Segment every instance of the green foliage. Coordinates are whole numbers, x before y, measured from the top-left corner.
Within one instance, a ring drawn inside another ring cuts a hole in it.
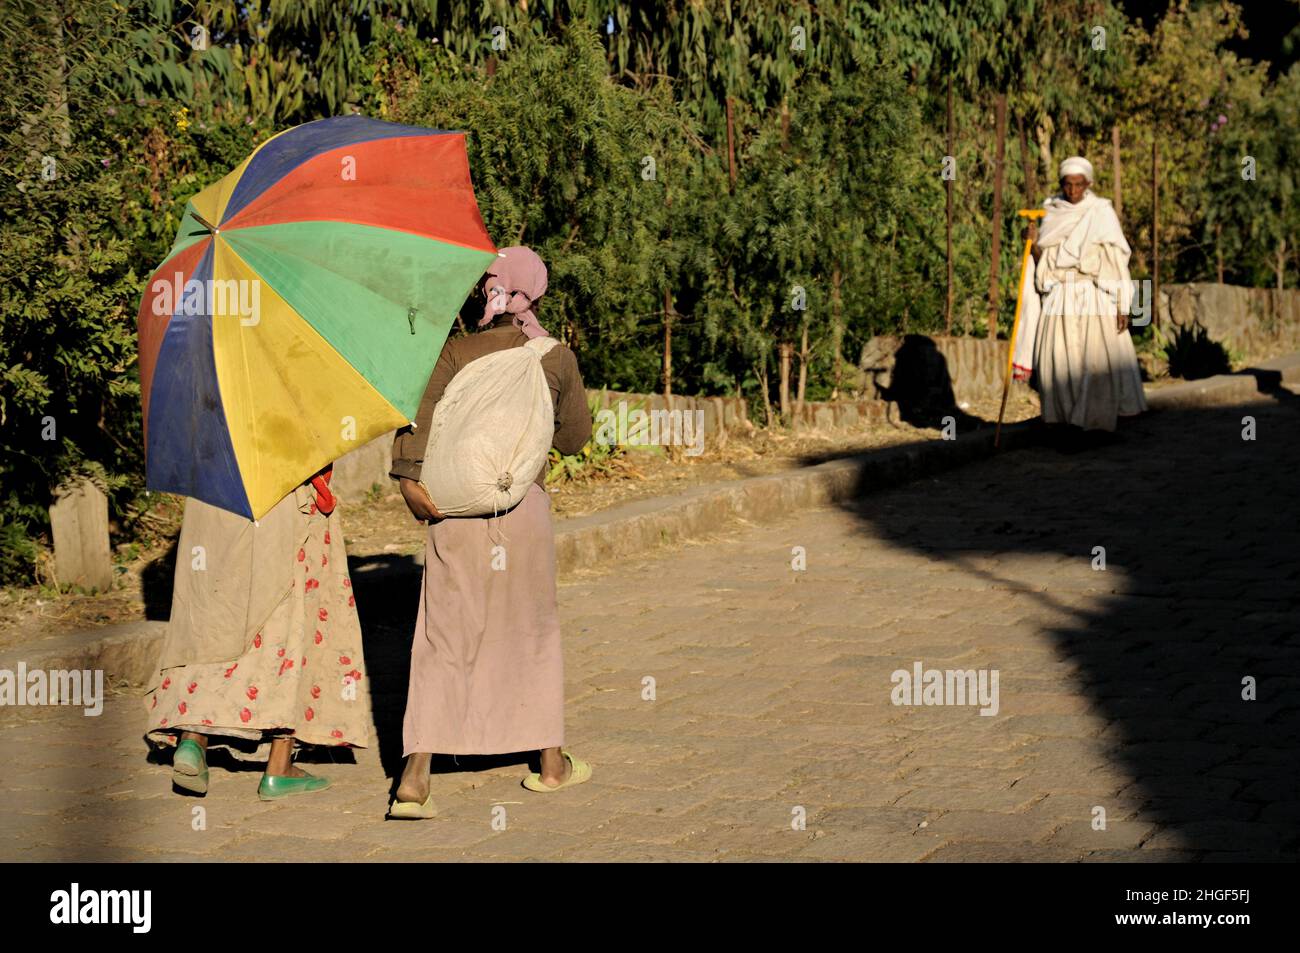
[[[9,0],[0,10],[0,63],[8,83],[0,123],[0,580],[31,578],[52,490],[75,473],[94,475],[109,491],[116,532],[129,534],[139,511],[143,458],[133,319],[146,278],[170,246],[186,200],[238,164],[267,135],[297,123],[349,111],[466,132],[480,205],[497,244],[530,244],[550,265],[551,287],[538,313],[546,326],[578,351],[587,383],[622,390],[741,394],[759,419],[779,391],[777,350],[808,343],[807,398],[852,389],[845,369],[872,335],[942,329],[945,297],[944,184],[947,79],[955,91],[954,332],[985,333],[992,232],[1001,234],[1001,321],[1013,313],[1019,262],[1017,207],[1039,203],[1055,183],[1055,162],[1075,151],[1092,157],[1100,193],[1112,196],[1111,129],[1119,128],[1124,174],[1124,220],[1138,278],[1151,269],[1151,143],[1161,147],[1161,281],[1212,280],[1293,288],[1300,244],[1300,65],[1275,69],[1241,56],[1242,12],[1230,3],[1177,0],[1153,22],[1138,22],[1118,0],[883,0],[742,0],[643,4],[618,0],[301,0],[149,2]],[[994,98],[1004,92],[1011,106],[1001,219],[993,220]],[[568,474],[614,466],[595,449],[557,463]],[[1244,156],[1255,160],[1256,178],[1241,177]],[[672,380],[663,380],[669,335]]]
[[[662,446],[647,444],[621,444],[598,441],[594,433],[581,450],[574,454],[562,454],[553,447],[548,454],[549,467],[545,482],[549,484],[582,481],[602,477],[635,475],[637,472],[630,455],[636,453],[662,456],[665,452]],[[600,410],[600,401],[596,398],[589,398],[588,403],[593,420]],[[639,400],[629,407],[629,414],[638,410],[645,411],[645,400]]]
[[[138,430],[138,388],[128,372],[136,353],[131,301],[136,291],[129,242],[121,233],[118,220],[128,192],[113,167],[119,155],[113,118],[87,113],[81,106],[107,95],[98,69],[118,51],[97,46],[98,30],[123,28],[123,21],[109,4],[88,4],[81,18],[57,19],[42,6],[7,8],[0,29],[0,68],[15,84],[15,110],[7,111],[0,129],[0,171],[5,183],[0,195],[0,501],[0,519],[6,526],[4,577],[30,573],[35,561],[31,547],[10,546],[17,532],[41,529],[54,486],[69,474],[108,470],[119,475],[140,470],[140,453],[131,436]],[[125,481],[113,480],[109,489],[121,489]]]
[[[119,3],[82,0],[66,18],[52,19],[44,5],[6,5],[0,24],[0,68],[11,78],[12,106],[0,119],[0,420],[0,516],[8,539],[45,532],[53,490],[75,474],[93,475],[108,492],[114,516],[120,518],[142,490],[143,465],[135,319],[145,278],[171,244],[185,199],[243,157],[257,131],[227,114],[220,123],[181,112],[179,106],[149,99],[123,100],[124,66],[138,45],[137,24]],[[35,549],[7,544],[2,580],[32,577]]]
[[[684,266],[686,244],[667,246],[661,241],[672,217],[665,204],[667,193],[687,196],[691,169],[679,145],[674,153],[657,145],[680,140],[685,121],[665,94],[641,96],[608,80],[604,53],[594,32],[576,26],[557,39],[523,35],[487,81],[449,53],[378,27],[375,110],[398,121],[469,131],[471,167],[486,225],[500,246],[527,242],[549,264],[549,288],[538,314],[551,331],[581,352],[585,375],[611,387],[653,386],[653,365],[637,360],[643,316],[656,313],[667,274]],[[655,179],[643,178],[646,156],[655,162]]]
[[[0,579],[8,580],[27,579],[31,577],[38,559],[40,550],[26,526],[6,522],[0,512]]]
[[[1137,171],[1124,190],[1124,217],[1134,255],[1135,277],[1151,275],[1151,154],[1153,139],[1160,149],[1160,199],[1161,281],[1214,280],[1216,253],[1223,253],[1227,280],[1241,281],[1268,250],[1268,241],[1258,242],[1258,223],[1270,215],[1267,190],[1241,180],[1242,156],[1271,150],[1270,143],[1295,133],[1266,125],[1266,98],[1281,102],[1294,95],[1280,86],[1270,97],[1265,93],[1265,65],[1239,60],[1228,44],[1243,33],[1239,10],[1231,5],[1177,3],[1151,31],[1132,29],[1131,40],[1142,68],[1124,76],[1117,93],[1125,170]],[[1296,166],[1281,169],[1261,163],[1261,181],[1265,171],[1294,180]],[[1211,242],[1216,234],[1225,242],[1218,250],[1202,241],[1208,229]]]

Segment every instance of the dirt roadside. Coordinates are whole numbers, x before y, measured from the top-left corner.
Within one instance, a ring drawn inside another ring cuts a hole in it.
[[[685,488],[781,472],[836,457],[937,437],[939,432],[895,421],[843,432],[755,430],[749,434],[729,435],[725,445],[689,457],[677,448],[668,453],[628,452],[621,474],[563,482],[549,488],[557,522],[645,498],[674,495]],[[169,600],[169,552],[179,531],[180,499],[162,494],[147,515],[156,532],[150,544],[119,545],[115,558],[115,578],[112,590],[104,593],[57,593],[46,587],[9,587],[0,589],[0,646],[10,646],[72,631],[138,620],[147,616],[165,617]],[[390,486],[363,500],[344,500],[342,513],[348,550],[352,556],[417,553],[422,543],[420,525],[414,521],[398,493]],[[1038,415],[1037,395],[1018,387],[1005,415],[1009,423]],[[991,398],[962,406],[964,412],[985,421],[996,420],[999,400]]]

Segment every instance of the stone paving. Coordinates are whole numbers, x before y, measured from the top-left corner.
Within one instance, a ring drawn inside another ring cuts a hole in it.
[[[1045,447],[1012,453],[843,506],[798,512],[773,525],[749,526],[562,581],[560,595],[566,642],[569,746],[596,765],[591,783],[549,797],[532,794],[518,784],[528,769],[518,758],[439,760],[432,783],[440,815],[428,822],[384,822],[391,775],[400,764],[400,721],[417,574],[389,565],[381,573],[355,566],[380,743],[348,762],[312,767],[336,782],[329,792],[270,805],[256,800],[257,770],[212,770],[212,790],[203,800],[172,794],[168,766],[146,760],[139,695],[115,693],[97,719],[69,709],[0,709],[0,860],[550,860],[1050,861],[1295,860],[1300,809],[1296,769],[1300,724],[1300,405],[1286,392],[1249,406],[1154,414],[1129,424],[1118,443],[1076,454]],[[895,705],[893,672],[922,669],[997,671],[997,713],[983,716],[977,704]],[[1246,414],[1256,418],[1257,440],[1240,437]],[[1257,701],[1241,698],[1246,677],[1255,679]],[[794,547],[805,548],[806,570],[793,569]],[[1096,569],[1095,547],[1105,547],[1106,569]]]

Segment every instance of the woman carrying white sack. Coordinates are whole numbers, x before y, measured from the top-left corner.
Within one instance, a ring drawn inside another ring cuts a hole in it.
[[[480,755],[538,751],[539,771],[524,779],[526,789],[545,793],[588,780],[591,766],[564,751],[564,677],[556,585],[556,562],[550,500],[544,486],[547,464],[544,457],[521,500],[503,512],[477,516],[443,516],[420,481],[427,440],[436,409],[456,374],[477,359],[548,336],[533,310],[547,287],[547,267],[531,249],[517,246],[504,249],[483,282],[488,301],[477,332],[448,341],[440,354],[417,415],[414,430],[400,430],[394,446],[392,472],[415,519],[428,523],[421,597],[413,643],[403,739],[406,764],[389,813],[392,818],[424,819],[434,815],[430,783],[431,754]],[[592,434],[592,420],[575,354],[557,342],[540,357],[554,412],[554,447],[566,455],[580,451]]]
[[[1023,275],[1021,320],[1013,359],[1016,379],[1025,380],[1036,367],[1044,422],[1071,425],[1087,431],[1115,431],[1117,417],[1137,415],[1147,409],[1136,354],[1127,325],[1132,296],[1128,265],[1131,252],[1111,202],[1092,193],[1093,167],[1084,157],[1067,158],[1059,167],[1061,194],[1047,198],[1037,240],[1031,248],[1036,268]]]

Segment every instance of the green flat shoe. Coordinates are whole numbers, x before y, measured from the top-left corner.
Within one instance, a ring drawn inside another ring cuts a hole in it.
[[[187,791],[198,794],[207,794],[209,781],[209,772],[206,762],[206,754],[202,746],[192,739],[184,739],[179,742],[174,753],[172,782],[175,786]]]
[[[329,788],[331,783],[329,779],[304,773],[303,777],[271,776],[263,775],[258,788],[259,798],[264,801],[275,800],[299,794],[321,791]]]
[[[405,802],[394,799],[391,803],[388,815],[389,819],[404,819],[409,820],[430,819],[436,815],[436,809],[433,802],[432,792],[423,802]]]

